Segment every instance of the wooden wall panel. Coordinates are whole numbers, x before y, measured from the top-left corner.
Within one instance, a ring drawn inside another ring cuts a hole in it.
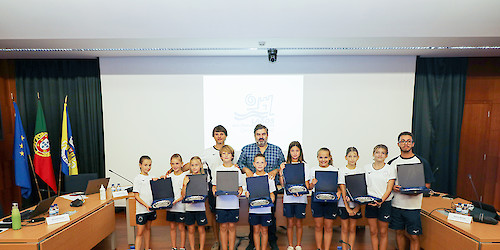
[[[486,162],[484,156],[488,148],[488,142],[484,138],[488,138],[489,130],[489,121],[488,112],[490,108],[489,104],[474,103],[472,104],[464,104],[463,121],[475,121],[473,122],[466,122],[462,124],[460,143],[459,165],[457,179],[457,194],[461,197],[468,200],[477,200],[470,183],[468,176],[470,173],[477,189],[479,195],[484,195],[484,186],[486,167]]]
[[[14,201],[21,202],[19,187],[15,186],[12,153],[13,148],[14,126],[15,121],[13,116],[14,112],[11,96],[11,93],[16,94],[14,70],[14,62],[7,60],[0,60],[0,97],[1,119],[3,130],[3,140],[0,140],[0,203],[2,206],[5,214],[10,214],[11,204]]]
[[[464,178],[467,172],[472,172],[476,171],[479,174],[472,174],[473,178],[478,190],[479,195],[483,196],[484,202],[492,204],[498,209],[500,209],[500,161],[499,157],[500,153],[500,58],[469,58],[469,63],[467,77],[465,102],[460,147],[459,164],[457,184],[457,194],[462,197],[469,199],[477,199],[471,196],[472,192],[469,181]],[[478,109],[476,108],[481,105],[488,106],[489,115],[490,115],[488,124],[485,128],[484,119],[478,114],[471,114],[468,112],[479,112],[484,113],[484,108]],[[478,159],[486,155],[484,162],[480,164]],[[472,139],[474,135],[483,137],[482,138]],[[486,134],[483,129],[487,129]]]

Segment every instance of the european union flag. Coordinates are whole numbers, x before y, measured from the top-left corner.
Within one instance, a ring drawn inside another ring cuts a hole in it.
[[[24,198],[28,198],[32,191],[31,181],[28,164],[28,158],[30,154],[29,148],[27,144],[27,139],[23,127],[20,114],[16,102],[13,103],[15,110],[15,128],[14,145],[13,156],[15,172],[15,184],[21,188],[21,193]]]

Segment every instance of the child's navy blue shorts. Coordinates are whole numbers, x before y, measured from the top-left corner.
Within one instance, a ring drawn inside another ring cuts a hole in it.
[[[340,218],[344,220],[347,219],[358,219],[362,218],[362,214],[361,209],[353,216],[350,216],[345,207],[339,207],[339,212]]]
[[[146,221],[152,221],[156,219],[157,215],[156,216],[156,211],[153,211],[148,213],[138,214],[136,216],[136,224],[139,225],[144,225],[148,222]]]
[[[336,202],[330,202],[332,203],[326,202],[311,202],[311,208],[312,216],[316,218],[320,217],[324,217],[326,219],[336,219],[339,213],[338,208],[338,203]]]
[[[283,206],[283,215],[288,218],[296,218],[301,219],[305,218],[306,212],[305,213],[306,208],[306,204],[304,203],[284,203]]]
[[[186,211],[185,216],[185,224],[188,225],[194,225],[195,223],[199,226],[205,225],[208,223],[205,211]]]
[[[391,218],[391,211],[392,207],[391,205],[391,201],[386,201],[382,203],[381,207],[366,205],[365,210],[365,217],[368,218],[376,218],[381,221],[386,222],[390,222]]]
[[[167,211],[166,220],[172,222],[185,223],[185,213],[183,212],[173,212]]]
[[[272,215],[270,214],[249,214],[249,224],[253,226],[257,225],[261,225],[267,227],[269,227],[272,223]]]
[[[406,229],[407,233],[411,235],[422,235],[422,230],[420,213],[420,209],[403,209],[392,207],[392,218],[388,227],[394,230],[402,230]]]
[[[217,209],[216,212],[216,221],[219,223],[235,223],[239,221],[239,209]]]

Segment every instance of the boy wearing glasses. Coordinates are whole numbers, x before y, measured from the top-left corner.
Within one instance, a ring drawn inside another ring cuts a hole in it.
[[[393,189],[394,195],[392,202],[391,220],[389,226],[392,229],[396,230],[396,237],[398,249],[406,249],[405,228],[410,237],[410,249],[415,250],[420,249],[419,235],[422,235],[422,230],[420,216],[420,211],[422,202],[423,194],[401,194],[399,191],[400,187],[397,178]],[[413,136],[411,132],[401,132],[398,137],[398,143],[401,153],[399,156],[389,161],[388,163],[397,169],[397,166],[401,164],[409,164],[422,163],[424,167],[424,171],[426,187],[429,188],[434,179],[430,165],[428,161],[413,153],[413,148],[415,144],[413,140]]]

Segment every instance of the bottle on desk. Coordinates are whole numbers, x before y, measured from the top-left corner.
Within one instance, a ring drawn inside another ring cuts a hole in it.
[[[114,184],[112,184],[111,187],[111,191],[114,192],[116,191]]]
[[[116,191],[122,191],[121,185],[118,183],[117,186]]]
[[[56,216],[57,215],[55,205],[51,205],[51,206],[49,210],[49,217],[54,216]]]
[[[57,204],[54,204],[55,215],[58,215],[59,213],[59,208]]]
[[[106,200],[106,190],[103,185],[101,185],[100,190],[100,200]]]
[[[11,216],[12,218],[12,227],[14,230],[18,230],[21,229],[21,217],[18,206],[18,203],[13,203]]]

